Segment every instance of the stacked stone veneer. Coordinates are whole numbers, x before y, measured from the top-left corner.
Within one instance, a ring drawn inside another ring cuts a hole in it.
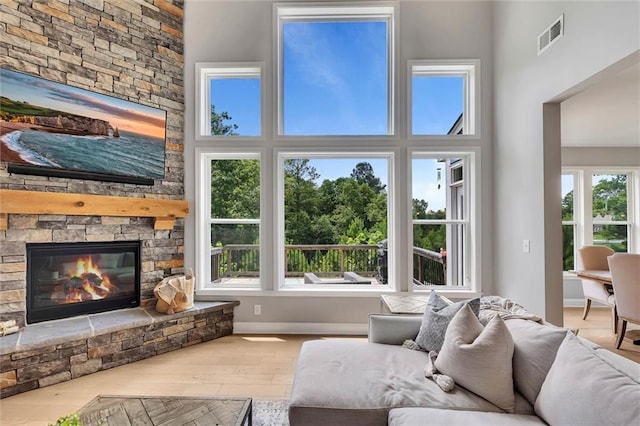
[[[14,351],[4,345],[0,345],[0,398],[55,384],[93,373],[122,365],[231,334],[233,330],[233,308],[240,302],[210,303],[202,302],[192,310],[169,316],[162,316],[154,312],[152,308],[133,310],[142,315],[148,315],[147,324],[121,328],[116,331],[91,333],[92,337],[76,338],[58,338],[59,344],[54,340],[20,350],[20,344],[14,344]],[[26,328],[22,336],[6,336],[1,339],[14,338],[17,343],[23,340],[29,340]]]
[[[183,83],[183,2],[179,0],[1,0],[0,5],[0,66],[77,87],[162,109],[167,111],[165,178],[150,186],[11,174],[7,173],[7,164],[0,160],[0,188],[21,190],[174,199],[184,199],[183,122],[184,92]],[[183,271],[184,233],[184,219],[177,220],[173,230],[154,231],[153,218],[49,215],[25,215],[9,214],[7,231],[0,231],[0,320],[16,320],[22,327],[25,322],[26,270],[25,243],[136,240],[142,240],[142,305],[153,300],[152,288],[165,276]]]

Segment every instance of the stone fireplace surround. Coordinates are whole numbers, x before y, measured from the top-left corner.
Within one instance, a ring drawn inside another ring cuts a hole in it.
[[[183,200],[127,197],[73,193],[55,193],[40,191],[0,190],[0,232],[4,232],[4,238],[0,238],[0,289],[2,297],[0,301],[0,320],[15,320],[19,326],[25,325],[26,297],[26,243],[89,242],[120,241],[132,240],[141,242],[141,289],[140,300],[143,307],[154,302],[153,287],[165,276],[183,272],[184,266],[182,255],[184,247],[183,232],[183,218],[188,215],[188,203]]]
[[[171,315],[157,313],[154,307],[127,309],[40,323],[26,326],[17,333],[0,337],[0,399],[42,387],[48,386],[164,353],[232,334],[233,330],[233,310],[240,302],[196,302],[192,309]]]
[[[15,319],[21,329],[18,333],[0,337],[0,398],[47,386],[227,335],[233,333],[233,308],[239,302],[197,303],[193,309],[173,315],[155,313],[153,288],[165,275],[183,271],[182,249],[183,245],[183,219],[188,213],[187,201],[175,200],[29,191],[0,190],[0,231],[4,232],[4,240],[0,239],[1,253],[0,288],[4,297],[0,304],[0,320]],[[25,326],[26,242],[116,241],[132,239],[141,240],[141,307],[39,323]]]
[[[180,201],[184,199],[184,79],[183,0],[146,0],[130,1],[114,0],[62,1],[3,1],[0,46],[0,66],[76,87],[167,110],[166,135],[165,176],[151,186],[16,174],[7,172],[7,158],[0,159],[0,191],[17,190],[27,193],[38,193],[35,204],[44,208],[51,204],[45,197],[88,195],[65,205],[72,211],[1,212],[7,203],[5,193],[0,193],[0,321],[15,320],[23,329],[17,334],[0,337],[0,382],[1,396],[7,396],[34,386],[43,386],[68,379],[64,372],[53,367],[54,363],[64,364],[68,353],[79,351],[83,344],[102,348],[106,334],[92,336],[76,347],[73,338],[55,345],[59,350],[53,351],[52,346],[28,349],[35,352],[17,352],[13,355],[14,371],[6,369],[8,343],[17,338],[22,345],[33,331],[32,326],[25,327],[25,243],[140,240],[142,244],[141,289],[142,312],[153,304],[153,287],[163,277],[184,272],[184,223],[180,216],[171,217],[165,207],[159,214],[138,214],[160,206],[165,201]],[[25,365],[36,359],[41,361],[37,371],[49,369],[47,375],[28,378]],[[111,208],[110,212],[76,213],[91,206],[92,196],[98,196],[102,207]],[[78,377],[83,354],[73,354],[71,376]],[[85,367],[95,364],[99,351],[93,349]],[[138,211],[122,215],[113,213],[131,207],[138,207]],[[188,329],[187,334],[194,334],[203,319],[194,319],[194,329]],[[125,310],[101,315],[129,315],[135,310]],[[20,194],[19,202],[24,204],[31,199],[29,194]],[[156,332],[161,327],[158,321],[145,326],[157,329],[144,332]],[[163,346],[161,342],[151,343],[155,337],[147,342],[146,352],[151,350],[149,345]],[[135,333],[125,328],[108,333]],[[187,321],[182,318],[161,317],[166,320]],[[62,328],[63,320],[51,323]],[[123,337],[116,335],[108,338],[118,341]],[[101,358],[108,366],[112,360]],[[166,323],[170,328],[178,324]]]

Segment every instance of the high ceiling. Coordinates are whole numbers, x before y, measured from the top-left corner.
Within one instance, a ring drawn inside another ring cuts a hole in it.
[[[563,147],[640,147],[640,64],[636,64],[601,82],[586,89],[561,103],[561,143]]]

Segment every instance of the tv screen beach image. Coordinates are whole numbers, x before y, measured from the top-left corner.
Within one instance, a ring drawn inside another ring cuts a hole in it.
[[[17,72],[0,69],[0,160],[9,163],[30,165],[44,168],[155,179],[164,179],[166,120],[166,111]]]

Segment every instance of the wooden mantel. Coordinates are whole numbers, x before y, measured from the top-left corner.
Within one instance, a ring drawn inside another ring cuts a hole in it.
[[[183,200],[175,200],[143,198],[111,196],[68,193],[57,193],[34,191],[10,190],[0,190],[0,230],[8,230],[8,214],[35,214],[101,216],[154,217],[154,229],[172,229],[176,218],[187,217],[189,212],[188,202]]]

